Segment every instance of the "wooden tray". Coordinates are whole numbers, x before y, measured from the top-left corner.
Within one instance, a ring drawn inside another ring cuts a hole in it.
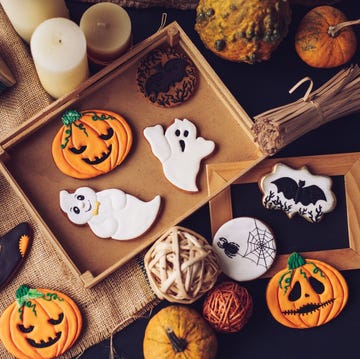
[[[266,157],[256,145],[251,131],[252,121],[234,98],[180,27],[175,21],[137,45],[122,57],[93,76],[71,93],[59,99],[25,123],[0,143],[1,169],[15,188],[21,191],[23,199],[48,230],[49,238],[62,253],[66,262],[82,280],[86,287],[93,286],[151,244],[170,227],[177,224],[209,200],[205,164],[232,161],[247,161],[247,167],[234,171],[234,179]],[[134,142],[130,155],[123,164],[107,174],[88,180],[77,180],[62,174],[55,165],[51,153],[51,143],[61,124],[61,115],[69,108],[78,110],[105,109],[119,113],[127,119],[134,133]],[[162,198],[162,210],[153,227],[141,237],[128,241],[118,241],[110,239],[100,239],[93,234],[88,226],[81,227],[70,223],[60,210],[59,201],[59,191],[63,189],[74,190],[81,186],[89,186],[97,191],[109,188],[118,188],[143,200],[149,200],[159,193]],[[143,135],[143,128],[157,124],[168,126],[175,118],[187,118],[197,125],[199,135],[216,143],[216,152],[203,162],[198,178],[199,192],[189,193],[179,190],[168,182],[163,174],[160,162],[153,156],[149,145]],[[177,47],[189,56],[198,68],[200,75],[199,87],[193,97],[180,106],[169,108],[161,108],[150,103],[136,87],[136,71],[142,58],[153,49],[166,44]],[[215,192],[223,189],[228,183],[222,183]]]
[[[251,183],[257,183],[265,175],[271,172],[275,164],[281,162],[296,169],[305,166],[314,174],[328,176],[343,176],[344,181],[348,236],[348,246],[343,248],[302,252],[302,256],[306,258],[312,258],[322,260],[332,265],[339,270],[360,269],[360,205],[358,199],[360,195],[360,153],[348,153],[344,154],[340,154],[267,159],[253,168],[242,176],[234,180],[233,176],[236,172],[249,166],[249,162],[245,161],[233,163],[225,163],[211,164],[207,166],[209,196],[212,196],[209,202],[211,230],[213,236],[222,224],[233,218],[232,208],[231,189],[229,185],[222,191],[213,197],[211,194],[216,194],[217,190],[221,184],[245,185]],[[277,255],[275,262],[271,267],[262,277],[270,277],[287,266],[288,254]]]

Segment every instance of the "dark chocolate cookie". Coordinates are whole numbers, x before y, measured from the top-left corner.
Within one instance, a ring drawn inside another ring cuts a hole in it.
[[[137,71],[137,83],[140,90],[144,95],[148,99],[154,104],[163,107],[171,107],[179,105],[183,103],[190,98],[198,87],[199,79],[199,74],[197,68],[186,54],[175,48],[171,47],[161,47],[153,50],[145,57],[141,61]]]

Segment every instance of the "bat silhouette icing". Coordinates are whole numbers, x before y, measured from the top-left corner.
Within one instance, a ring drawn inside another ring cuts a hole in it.
[[[145,202],[119,189],[107,189],[97,192],[88,187],[78,187],[75,192],[71,193],[65,190],[60,191],[60,207],[67,215],[70,221],[78,225],[83,225],[88,224],[94,234],[101,238],[111,238],[119,240],[127,240],[139,237],[147,231],[152,225],[158,214],[161,199],[159,195],[155,196],[152,200]]]
[[[192,61],[185,53],[175,46],[161,46],[151,51],[145,56],[141,60],[136,72],[136,81],[139,89],[150,102],[155,105],[166,108],[180,105],[192,97],[198,86],[200,77],[199,72],[195,65]]]
[[[181,58],[174,58],[167,61],[163,66],[160,63],[156,68],[157,72],[148,78],[145,83],[145,95],[148,96],[152,93],[156,95],[161,92],[166,92],[176,83],[180,81],[187,75],[185,70],[188,63],[187,61]]]
[[[299,169],[294,169],[282,163],[278,163],[273,168],[272,172],[267,174],[261,178],[259,186],[263,194],[262,201],[263,205],[268,209],[281,210],[291,219],[295,214],[299,214],[310,222],[314,223],[318,222],[323,218],[324,214],[333,210],[336,205],[336,197],[332,190],[332,180],[329,176],[315,175],[310,173],[306,166]]]
[[[293,179],[289,177],[283,177],[271,182],[276,185],[279,193],[282,192],[286,199],[293,199],[295,202],[295,204],[300,203],[306,206],[310,204],[314,204],[315,205],[318,200],[327,200],[324,192],[319,186],[315,185],[305,186],[306,181],[300,180],[297,182]]]

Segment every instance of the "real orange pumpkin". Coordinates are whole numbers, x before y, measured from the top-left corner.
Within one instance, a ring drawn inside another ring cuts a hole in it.
[[[107,110],[88,110],[79,112],[75,110],[68,110],[62,117],[63,126],[59,130],[54,139],[52,145],[52,154],[57,167],[65,174],[75,178],[84,179],[95,177],[110,171],[123,162],[127,156],[131,148],[133,139],[131,128],[125,119],[118,114]]]
[[[162,358],[173,359],[212,359],[216,357],[218,344],[217,339],[213,331],[199,313],[193,308],[181,305],[172,305],[162,309],[151,318],[146,328],[143,343],[143,353],[145,359],[158,359]]]
[[[66,295],[55,290],[41,289],[32,289],[24,285],[19,287],[16,293],[16,301],[7,308],[0,318],[0,338],[7,350],[19,359],[47,359],[54,358],[62,354],[72,346],[77,339],[82,329],[82,317],[79,309],[73,300]]]
[[[339,271],[328,264],[318,260],[312,259],[305,259],[297,253],[294,253],[289,256],[288,263],[288,267],[280,271],[272,277],[268,284],[266,292],[266,299],[269,310],[275,319],[280,323],[288,327],[303,329],[322,325],[337,317],[347,303],[348,295],[348,289],[346,281]]]
[[[295,49],[300,58],[309,65],[316,68],[333,68],[349,62],[355,53],[357,46],[357,40],[356,35],[350,25],[354,22],[347,23],[346,15],[338,9],[334,7],[325,5],[316,7],[309,11],[300,22],[295,35]]]

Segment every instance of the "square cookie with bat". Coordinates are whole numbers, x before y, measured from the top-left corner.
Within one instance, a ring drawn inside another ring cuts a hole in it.
[[[317,223],[323,218],[324,214],[333,210],[336,205],[336,197],[332,190],[332,180],[329,176],[317,175],[312,174],[305,165],[297,170],[282,163],[278,163],[273,167],[272,172],[262,177],[259,182],[259,186],[262,192],[262,203],[266,209],[281,210],[291,219],[296,213],[303,217],[311,223]]]

